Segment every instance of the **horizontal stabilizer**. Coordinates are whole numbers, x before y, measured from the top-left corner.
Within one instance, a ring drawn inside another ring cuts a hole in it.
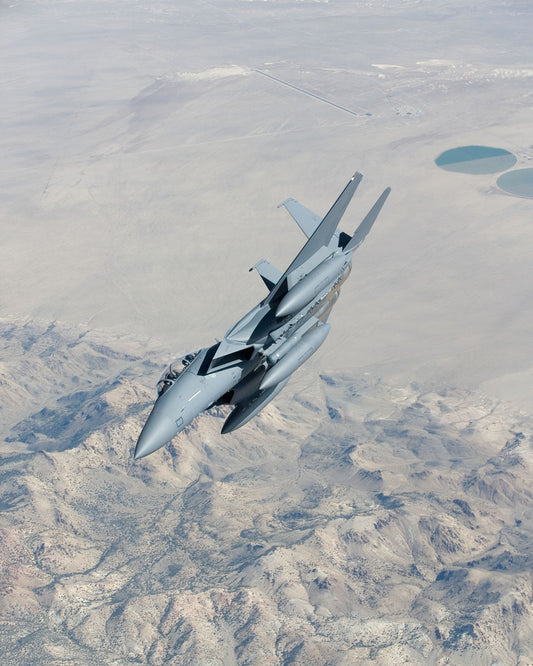
[[[382,194],[356,230],[353,236],[343,249],[346,252],[355,250],[364,240],[371,229],[387,198],[391,190],[389,186]]]
[[[272,289],[282,276],[282,272],[278,269],[274,267],[271,263],[264,259],[259,261],[256,265],[251,268],[250,271],[256,269],[266,285],[270,292]]]
[[[307,237],[310,238],[317,228],[320,223],[322,218],[308,209],[293,198],[289,198],[278,206],[279,207],[284,206],[289,213]]]

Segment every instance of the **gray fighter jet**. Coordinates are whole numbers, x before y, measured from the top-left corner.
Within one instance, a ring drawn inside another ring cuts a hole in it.
[[[361,173],[355,173],[323,220],[293,199],[282,203],[309,239],[283,274],[265,259],[254,265],[269,291],[268,295],[227,332],[222,341],[189,355],[169,366],[158,381],[158,397],[138,440],[134,455],[136,459],[146,456],[167,444],[203,411],[215,405],[234,405],[223,426],[221,433],[228,433],[244,425],[271,401],[286,385],[292,373],[306,361],[323,343],[331,329],[327,320],[338,297],[341,285],[350,273],[352,254],[365,239],[390,192],[390,187],[384,191],[352,236],[338,231],[337,226],[362,178]]]

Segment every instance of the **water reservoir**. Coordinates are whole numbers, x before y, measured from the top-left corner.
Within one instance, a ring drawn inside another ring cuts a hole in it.
[[[497,180],[497,185],[503,190],[511,194],[522,197],[533,198],[533,168],[521,168],[501,175]]]
[[[503,149],[485,146],[474,146],[476,145],[453,148],[444,152],[434,161],[438,166],[449,171],[472,174],[489,174],[504,171],[511,168],[516,162],[516,157],[508,151]]]

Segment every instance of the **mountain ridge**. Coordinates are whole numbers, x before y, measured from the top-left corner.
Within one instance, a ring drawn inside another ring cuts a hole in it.
[[[219,431],[227,410],[219,407],[201,416],[165,449],[133,463],[133,447],[154,394],[145,384],[146,373],[154,374],[161,351],[136,341],[115,340],[27,322],[3,339],[1,392],[7,415],[0,467],[1,594],[0,599],[0,643],[6,664],[54,663],[245,664],[346,664],[350,663],[483,664],[489,659],[524,664],[533,659],[531,588],[532,418],[488,397],[462,389],[394,385],[367,374],[360,376],[299,373],[279,398],[247,426],[223,438]],[[4,401],[22,371],[28,367],[26,400]]]

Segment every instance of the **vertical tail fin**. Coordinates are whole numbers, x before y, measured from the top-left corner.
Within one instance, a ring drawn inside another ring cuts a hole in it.
[[[310,240],[316,236],[316,243],[315,250],[319,243],[322,245],[327,246],[336,230],[340,221],[346,210],[357,188],[363,177],[361,173],[356,172],[337,199],[322,221]]]
[[[344,248],[344,252],[353,251],[362,243],[371,229],[387,198],[392,188],[388,187],[384,191],[366,216],[356,230],[354,234]]]

